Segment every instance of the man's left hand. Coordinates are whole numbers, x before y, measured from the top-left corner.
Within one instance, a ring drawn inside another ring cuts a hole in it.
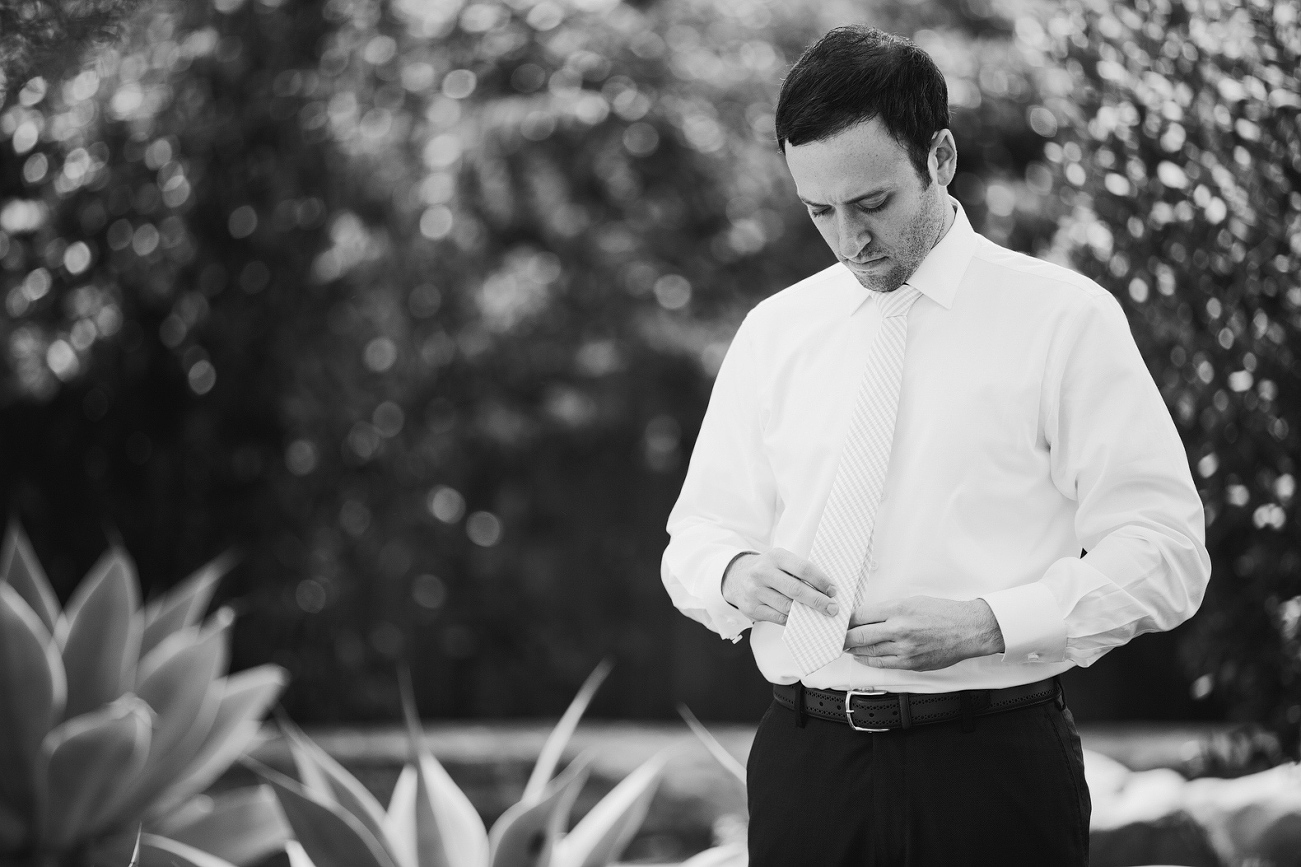
[[[958,601],[922,596],[915,596],[871,605],[857,613],[846,636],[845,649],[853,654],[857,662],[871,667],[922,671],[946,668],[962,660],[1002,652],[1005,648],[1000,628],[991,608],[982,600]]]

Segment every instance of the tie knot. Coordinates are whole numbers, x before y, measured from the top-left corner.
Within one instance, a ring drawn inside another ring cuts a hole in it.
[[[920,296],[919,290],[909,284],[905,283],[895,290],[878,296],[883,318],[891,318],[906,315],[912,305]]]

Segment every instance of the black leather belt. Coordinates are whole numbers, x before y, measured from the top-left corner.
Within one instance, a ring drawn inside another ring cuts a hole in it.
[[[902,729],[917,725],[993,714],[1052,701],[1060,695],[1056,677],[1037,682],[1007,688],[930,694],[891,693],[883,691],[844,691],[807,688],[798,683],[773,686],[776,701],[789,709],[799,711],[799,698],[802,692],[804,713],[818,718],[846,723],[858,731],[879,732]]]

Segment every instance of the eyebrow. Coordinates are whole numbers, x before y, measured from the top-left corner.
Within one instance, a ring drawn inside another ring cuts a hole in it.
[[[887,187],[869,191],[843,203],[850,205],[859,203],[867,199],[892,192],[892,188]],[[800,201],[809,206],[826,206],[827,203],[812,201],[801,196],[799,196]]]

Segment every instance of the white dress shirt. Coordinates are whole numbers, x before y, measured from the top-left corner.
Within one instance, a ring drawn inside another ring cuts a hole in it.
[[[977,234],[955,201],[956,221],[908,281],[922,293],[909,315],[903,383],[884,493],[876,521],[865,603],[919,595],[988,602],[1003,633],[1005,652],[926,672],[869,668],[847,653],[803,679],[810,687],[923,692],[1002,687],[1033,682],[1091,662],[1140,633],[1175,627],[1196,612],[1209,577],[1203,511],[1179,436],[1114,298],[1092,281],[1067,269],[1003,249]],[[742,322],[719,372],[681,494],[670,516],[661,576],[675,606],[727,639],[737,640],[747,627],[758,668],[771,683],[790,683],[800,678],[776,623],[753,622],[721,597],[721,578],[729,562],[740,552],[783,548],[807,558],[829,492],[869,348],[881,321],[876,299],[839,263],[760,302]]]

